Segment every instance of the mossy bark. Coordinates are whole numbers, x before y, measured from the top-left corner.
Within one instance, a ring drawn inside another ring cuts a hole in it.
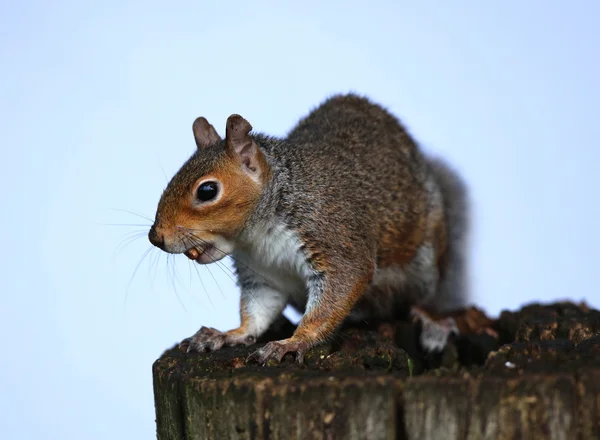
[[[158,440],[220,439],[465,439],[600,439],[600,312],[569,303],[546,305],[531,305],[517,312],[505,312],[492,325],[493,332],[467,335],[452,340],[443,353],[431,357],[418,349],[419,327],[404,321],[376,324],[369,327],[342,329],[337,343],[316,348],[307,355],[304,367],[295,365],[290,356],[279,365],[263,367],[245,363],[246,356],[257,347],[233,347],[214,352],[188,355],[173,347],[156,361],[153,368]],[[293,330],[288,323],[286,328],[267,335],[267,340],[285,336]]]

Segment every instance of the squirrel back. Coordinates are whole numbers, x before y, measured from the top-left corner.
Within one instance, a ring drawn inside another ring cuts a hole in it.
[[[311,241],[317,238],[321,246],[338,247],[341,243],[347,254],[360,259],[376,249],[380,251],[378,264],[409,262],[427,232],[428,208],[431,189],[427,188],[428,170],[426,161],[417,146],[395,117],[380,106],[372,103],[365,98],[351,94],[331,97],[297,124],[285,139],[280,141],[258,135],[257,140],[264,149],[274,175],[273,182],[279,193],[277,197],[267,198],[276,205],[264,206],[258,212],[260,216],[274,208],[289,226],[300,231]],[[342,244],[342,237],[348,242]]]

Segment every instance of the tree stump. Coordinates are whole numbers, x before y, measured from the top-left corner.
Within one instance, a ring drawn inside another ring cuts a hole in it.
[[[600,312],[572,303],[559,303],[550,305],[532,304],[516,312],[504,312],[484,330],[452,338],[443,352],[429,355],[418,349],[419,325],[406,320],[343,328],[334,342],[311,350],[306,356],[304,366],[295,365],[290,354],[281,364],[262,366],[245,363],[246,357],[259,346],[225,348],[216,352],[185,354],[175,347],[165,352],[153,365],[157,436],[159,440],[228,439],[469,439],[600,439]],[[263,340],[270,340],[290,336],[294,326],[282,319]]]

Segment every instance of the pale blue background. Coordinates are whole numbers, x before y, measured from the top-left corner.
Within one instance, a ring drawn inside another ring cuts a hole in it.
[[[3,354],[0,369],[0,436],[4,439],[147,439],[155,436],[151,365],[164,349],[204,324],[225,329],[237,324],[237,290],[221,268],[200,269],[210,300],[184,256],[175,259],[175,279],[163,255],[153,252],[143,261],[127,292],[128,281],[149,244],[144,236],[114,256],[126,232],[146,228],[109,226],[104,223],[148,223],[134,215],[111,209],[127,209],[151,217],[166,180],[195,149],[190,127],[195,116],[204,115],[223,133],[227,115],[242,113],[258,130],[281,136],[318,101],[335,92],[353,90],[367,94],[399,115],[427,150],[445,155],[464,175],[475,199],[472,284],[476,302],[493,314],[529,301],[569,297],[599,306],[598,224],[599,154],[599,3],[595,1],[309,2],[291,6],[291,2],[160,2],[2,1],[0,23],[1,269],[0,328]]]

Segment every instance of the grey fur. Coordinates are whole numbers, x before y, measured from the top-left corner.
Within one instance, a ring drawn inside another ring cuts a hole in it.
[[[470,298],[467,257],[470,227],[469,220],[469,200],[467,187],[459,176],[449,165],[439,158],[430,158],[428,162],[442,194],[449,240],[449,254],[448,263],[439,284],[438,293],[435,299],[436,309],[440,311],[450,311],[466,305]]]
[[[308,239],[319,243],[319,247],[342,267],[347,278],[353,278],[353,273],[365,269],[363,262],[376,260],[375,240],[383,224],[377,224],[376,219],[393,220],[394,216],[401,217],[412,209],[409,198],[416,196],[415,187],[421,189],[420,197],[429,201],[428,209],[442,202],[447,223],[450,255],[446,269],[440,277],[435,266],[417,258],[404,269],[410,277],[392,293],[405,297],[399,300],[429,305],[432,309],[443,311],[464,305],[467,299],[465,253],[467,229],[467,204],[466,187],[455,172],[440,160],[425,157],[397,119],[382,108],[355,94],[330,98],[300,122],[284,140],[258,134],[253,135],[274,171],[274,177],[249,225],[276,217]],[[365,296],[384,303],[382,309],[391,310],[385,298],[369,295],[370,288]],[[353,242],[354,248],[343,248],[338,244],[345,238]],[[342,224],[352,232],[345,237],[339,228]],[[378,156],[385,151],[386,157]],[[389,298],[395,303],[398,298]]]
[[[303,265],[301,277],[304,281],[306,301],[300,301],[289,291],[290,299],[307,309],[299,329],[310,314],[313,328],[316,322],[339,324],[354,309],[355,314],[378,315],[392,312],[399,303],[419,303],[441,311],[463,305],[466,299],[467,196],[465,186],[456,174],[439,160],[427,158],[397,118],[382,107],[354,94],[333,96],[304,117],[283,140],[255,132],[252,137],[267,161],[271,178],[265,184],[259,201],[233,240],[236,244],[233,254],[241,288],[248,291],[274,285],[251,268],[252,257],[262,256],[253,249],[258,238],[292,231]],[[210,172],[225,155],[225,140],[220,140],[196,152],[175,176],[161,199],[158,211],[170,209],[198,178]],[[329,324],[327,331],[311,330],[307,347],[332,335]],[[394,282],[381,288],[378,282],[383,272]],[[366,280],[368,284],[358,295],[356,289]],[[389,277],[390,271],[397,271],[397,278]]]

